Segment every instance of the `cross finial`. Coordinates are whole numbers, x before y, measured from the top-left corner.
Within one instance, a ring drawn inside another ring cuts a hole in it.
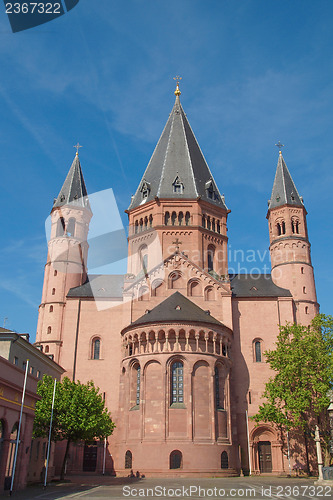
[[[285,146],[283,145],[279,140],[277,144],[275,144],[279,149],[279,154],[282,154],[281,148]]]
[[[173,78],[176,82],[176,89],[174,93],[178,98],[181,94],[181,92],[179,88],[179,82],[182,78],[182,77],[178,75]]]
[[[179,245],[183,243],[180,241],[179,242],[178,236],[174,242],[172,242],[176,247],[176,251],[179,252]]]
[[[78,152],[79,148],[83,147],[79,144],[79,141],[77,144],[72,147],[76,148],[77,152],[76,150],[76,154],[78,157]]]

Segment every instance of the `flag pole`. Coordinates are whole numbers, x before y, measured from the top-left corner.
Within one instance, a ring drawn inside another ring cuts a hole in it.
[[[22,420],[23,411],[24,403],[26,388],[27,377],[29,364],[29,360],[28,358],[26,362],[25,373],[24,382],[22,396],[19,423],[16,442],[14,461],[12,473],[10,492],[9,491],[10,496],[11,496],[13,489],[15,475],[19,443],[20,435]]]
[[[55,398],[56,386],[57,381],[55,378],[54,382],[54,386],[52,403],[51,414],[50,422],[49,435],[48,441],[47,456],[47,460],[45,473],[44,484],[44,488],[45,488],[47,484],[47,480],[49,461],[50,454],[51,438],[52,425],[53,419],[53,415]]]

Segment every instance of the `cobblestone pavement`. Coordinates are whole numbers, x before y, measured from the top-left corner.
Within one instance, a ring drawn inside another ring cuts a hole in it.
[[[94,476],[69,476],[65,482],[50,483],[45,490],[42,486],[30,486],[26,490],[13,493],[11,498],[18,500],[41,500],[72,499],[93,500],[108,499],[121,500],[141,498],[154,499],[168,499],[172,498],[197,500],[206,498],[219,499],[223,498],[237,500],[247,498],[262,500],[274,499],[272,500],[316,500],[333,499],[333,486],[329,484],[316,484],[314,479],[263,477],[225,478],[148,478],[139,480],[135,479]],[[0,497],[1,499],[8,498],[8,494]]]

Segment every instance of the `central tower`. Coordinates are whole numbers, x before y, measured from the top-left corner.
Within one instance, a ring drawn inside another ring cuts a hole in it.
[[[231,402],[230,396],[231,348],[233,342],[230,283],[227,274],[227,220],[228,210],[197,142],[180,102],[180,89],[177,81],[175,102],[164,129],[129,207],[129,261],[124,294],[131,297],[131,322],[121,331],[122,353],[119,412],[118,447],[115,456],[118,464],[124,464],[123,474],[129,468],[156,475],[177,475],[182,468],[182,474],[194,475],[200,470],[202,475],[234,475],[238,466],[238,451],[232,431]]]
[[[218,276],[228,275],[227,250],[227,215],[229,211],[225,205],[224,196],[220,194],[211,172],[194,135],[180,102],[179,82],[177,82],[175,102],[167,122],[144,174],[128,209],[129,221],[129,265],[128,272],[137,275],[143,265],[148,270],[159,264],[160,260],[169,257],[181,244],[181,251],[201,268]]]

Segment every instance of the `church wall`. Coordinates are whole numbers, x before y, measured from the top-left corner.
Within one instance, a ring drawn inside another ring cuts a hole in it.
[[[234,327],[234,339],[232,349],[232,355],[233,365],[231,379],[231,389],[235,403],[237,435],[241,450],[242,466],[245,471],[249,468],[248,459],[248,441],[246,423],[246,409],[249,417],[256,413],[262,401],[261,395],[265,388],[265,383],[273,373],[265,362],[264,350],[274,349],[274,344],[279,331],[278,326],[279,322],[291,321],[293,317],[292,298],[283,298],[281,303],[278,298],[243,298],[232,300]],[[260,342],[261,350],[261,362],[256,361],[255,344],[256,340]],[[274,466],[281,462],[279,451],[274,451]],[[256,423],[248,419],[250,433],[255,427]]]

